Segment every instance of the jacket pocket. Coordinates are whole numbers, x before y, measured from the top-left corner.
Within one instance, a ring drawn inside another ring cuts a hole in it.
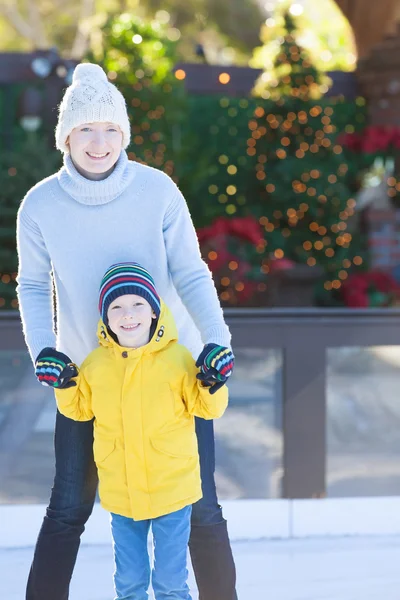
[[[177,458],[192,458],[198,456],[197,438],[192,421],[189,424],[185,423],[185,424],[166,433],[151,438],[150,442],[154,449],[163,454]]]
[[[115,439],[99,438],[101,439],[96,440],[94,444],[94,454],[95,462],[99,464],[104,463],[110,455],[114,452],[115,448]]]

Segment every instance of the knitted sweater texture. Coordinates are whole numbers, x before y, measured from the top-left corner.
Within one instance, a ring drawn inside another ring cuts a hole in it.
[[[18,212],[17,227],[17,241],[19,260],[18,286],[17,290],[25,339],[33,361],[45,346],[57,347],[79,365],[97,345],[96,328],[99,316],[97,307],[99,286],[104,273],[111,264],[133,261],[140,263],[152,274],[158,291],[172,312],[178,328],[179,340],[196,358],[205,343],[213,342],[225,346],[230,346],[230,333],[225,323],[210,271],[201,257],[197,238],[185,200],[174,182],[162,172],[129,160],[123,150],[113,172],[103,181],[90,181],[77,172],[68,153],[61,171],[35,185],[25,197]],[[53,302],[53,280],[56,293],[56,332],[54,328]]]

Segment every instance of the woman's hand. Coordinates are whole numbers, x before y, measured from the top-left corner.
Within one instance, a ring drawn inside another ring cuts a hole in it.
[[[78,370],[69,357],[53,348],[47,347],[41,351],[36,360],[35,367],[35,374],[39,382],[44,385],[59,389],[63,389],[76,386],[76,382],[71,379],[78,375]]]
[[[227,381],[233,370],[234,362],[234,356],[231,349],[216,344],[210,343],[205,345],[203,350],[196,361],[196,366],[200,368],[200,373],[197,374],[197,378],[202,382],[204,386],[210,387],[209,394],[213,394],[221,388]]]

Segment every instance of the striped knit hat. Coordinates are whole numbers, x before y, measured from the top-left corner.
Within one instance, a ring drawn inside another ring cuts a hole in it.
[[[160,298],[155,288],[154,280],[146,269],[137,263],[131,262],[127,263],[120,263],[113,265],[108,269],[103,277],[100,288],[99,309],[104,325],[108,325],[107,313],[110,305],[116,298],[126,294],[135,294],[147,300],[156,314],[156,318],[159,318],[161,307]]]

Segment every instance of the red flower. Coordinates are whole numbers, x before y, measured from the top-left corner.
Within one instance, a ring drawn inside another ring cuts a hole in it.
[[[257,284],[252,281],[248,281],[244,282],[244,288],[241,290],[236,292],[237,296],[241,303],[244,303],[251,299],[257,290]]]
[[[367,153],[386,152],[392,147],[396,148],[400,148],[400,128],[396,127],[378,126],[368,126],[361,132],[349,134],[344,134],[339,137],[339,143],[351,150],[355,152],[363,152]]]
[[[295,262],[287,258],[283,258],[279,259],[275,258],[272,258],[268,263],[268,265],[270,269],[270,273],[278,271],[281,271],[291,269],[295,266]]]
[[[229,233],[241,239],[248,241],[256,246],[263,238],[263,234],[261,226],[258,221],[258,220],[251,216],[245,217],[239,217],[233,218],[229,220]]]
[[[386,301],[381,305],[386,305],[390,303],[391,297],[400,293],[400,287],[392,276],[385,272],[376,270],[372,271],[352,274],[343,284],[342,289],[342,297],[346,305],[350,307],[366,307],[370,306],[370,294],[378,292],[385,295]]]
[[[237,238],[242,239],[256,245],[263,239],[263,232],[258,220],[251,216],[239,217],[234,218],[220,217],[216,218],[210,226],[198,229],[197,234],[200,243],[221,235],[231,235]]]
[[[343,298],[345,303],[348,307],[357,308],[367,308],[369,304],[368,295],[361,292],[357,292],[355,289],[353,292],[347,295],[343,293]]]
[[[229,219],[225,217],[218,217],[210,226],[198,229],[197,234],[200,243],[214,238],[219,235],[228,233],[229,227]]]
[[[400,147],[400,128],[396,128],[396,129],[393,133],[392,143],[394,147],[394,148],[399,149]]]
[[[222,278],[229,278],[233,294],[238,303],[245,303],[253,296],[257,289],[257,283],[248,280],[249,274],[252,270],[252,265],[241,257],[241,249],[245,250],[245,246],[249,244],[256,247],[263,239],[263,230],[257,219],[251,216],[234,218],[220,217],[214,220],[210,226],[199,229],[197,233],[202,252],[218,286]],[[231,247],[238,247],[238,256],[232,253]],[[237,265],[230,265],[231,261]]]
[[[393,138],[393,134],[394,130],[383,126],[369,126],[364,129],[363,136],[363,140],[361,145],[361,149],[366,152],[372,152],[386,151],[390,146],[392,142]]]
[[[397,283],[393,277],[389,274],[381,271],[373,271],[369,273],[370,277],[370,282],[375,285],[378,291],[385,293],[399,292],[399,287]]]
[[[357,152],[361,151],[362,136],[357,133],[345,133],[338,138],[338,142],[342,145],[350,150]]]

